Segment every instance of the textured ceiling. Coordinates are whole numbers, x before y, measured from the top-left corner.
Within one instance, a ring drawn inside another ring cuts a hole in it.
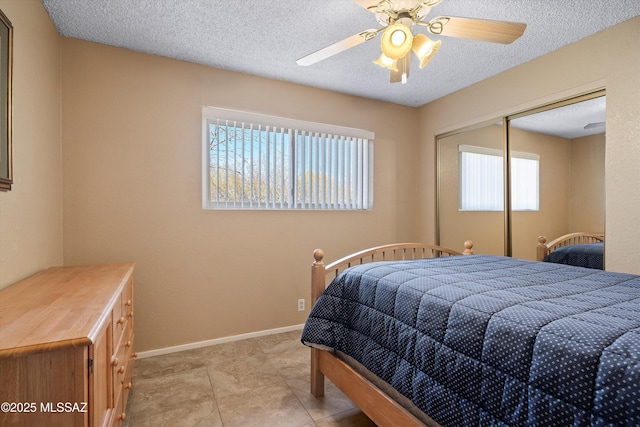
[[[552,135],[568,139],[573,139],[606,132],[605,124],[606,110],[606,97],[603,96],[589,100],[580,102],[522,117],[511,121],[511,126],[525,130]]]
[[[524,35],[512,44],[505,45],[440,36],[442,47],[428,66],[420,71],[414,58],[408,84],[389,84],[389,73],[371,62],[378,57],[380,36],[314,65],[303,67],[296,64],[297,59],[368,28],[379,28],[375,15],[349,0],[330,0],[312,1],[290,0],[266,1],[248,0],[41,0],[62,35],[265,77],[411,106],[419,106],[621,22],[640,15],[640,0],[445,0],[430,11],[427,20],[442,15],[523,22],[528,25]],[[415,26],[413,32],[423,32],[422,27]]]

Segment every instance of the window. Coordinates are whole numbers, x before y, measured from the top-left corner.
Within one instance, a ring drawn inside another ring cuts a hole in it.
[[[504,207],[504,201],[503,158],[501,150],[465,145],[459,145],[460,173],[460,210],[501,211]],[[530,153],[512,152],[511,163],[511,194],[512,210],[539,210],[539,155]]]
[[[203,209],[333,209],[346,210],[371,209],[373,200],[373,132],[216,108],[205,108],[203,113],[204,133]]]

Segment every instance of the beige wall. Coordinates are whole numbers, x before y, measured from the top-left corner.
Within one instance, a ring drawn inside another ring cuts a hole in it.
[[[640,123],[637,118],[640,107],[640,50],[636,47],[640,36],[640,18],[636,18],[560,49],[426,105],[420,108],[420,148],[421,167],[419,178],[421,185],[418,232],[421,240],[432,241],[435,235],[435,135],[458,128],[523,110],[559,99],[605,87],[607,96],[607,132],[605,178],[606,210],[605,231],[607,235],[607,270],[640,273],[640,264],[636,262],[635,251],[631,250],[640,239],[640,229],[635,226],[640,208],[640,186],[629,184],[637,182],[637,166],[640,162]]]
[[[0,8],[14,25],[13,59],[13,189],[9,192],[0,192],[0,288],[5,287],[44,268],[62,263],[62,208],[61,163],[60,158],[61,142],[59,70],[59,36],[41,3],[36,0],[0,0]]]
[[[416,191],[417,150],[417,109],[409,108],[216,69],[72,39],[62,39],[62,54],[64,201],[64,264],[91,263],[127,260],[136,261],[136,333],[141,351],[303,323],[308,312],[297,312],[297,298],[310,299],[309,278],[313,250],[321,246],[332,260],[362,247],[415,238]],[[371,211],[350,212],[276,211],[205,211],[201,209],[202,106],[216,106],[375,131],[375,208]]]
[[[571,143],[572,162],[571,175],[571,185],[568,200],[569,204],[568,215],[568,232],[582,231],[603,232],[605,222],[605,160],[606,138],[604,133],[581,138],[573,139]]]

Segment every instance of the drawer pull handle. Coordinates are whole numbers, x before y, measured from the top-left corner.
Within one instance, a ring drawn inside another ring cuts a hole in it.
[[[133,312],[132,310],[129,314],[128,312],[128,317],[132,318],[133,316]]]
[[[126,368],[123,364],[118,370],[118,373],[123,374],[125,372]]]
[[[114,366],[114,367],[118,365],[119,363],[119,361],[117,357],[113,359],[112,362],[112,366]]]
[[[131,357],[133,358],[137,358],[138,357],[138,353],[136,352],[135,351]]]
[[[133,342],[129,340],[125,345],[125,347],[131,347],[132,343]]]
[[[127,307],[131,306],[132,302],[130,299],[125,302],[125,306]]]
[[[132,387],[132,383],[131,382],[127,383],[124,387],[124,389],[130,390]]]
[[[124,318],[126,317],[120,317],[117,322],[117,324],[124,324],[126,319]]]
[[[118,416],[118,418],[120,421],[124,421],[126,418],[126,414],[127,413],[123,412]]]

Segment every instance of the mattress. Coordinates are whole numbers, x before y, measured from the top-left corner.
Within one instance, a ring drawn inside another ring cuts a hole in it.
[[[625,426],[640,425],[640,276],[496,256],[474,255],[417,260],[369,263],[346,270],[331,283],[312,309],[302,334],[302,343],[346,354],[387,383],[443,426]]]

